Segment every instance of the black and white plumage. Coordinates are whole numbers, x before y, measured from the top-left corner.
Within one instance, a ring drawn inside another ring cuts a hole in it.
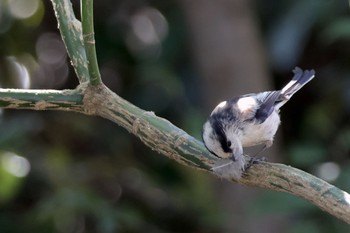
[[[244,165],[243,147],[248,147],[262,144],[269,148],[272,144],[274,136],[280,124],[279,109],[299,90],[307,83],[315,77],[315,70],[302,70],[297,67],[293,70],[294,74],[293,78],[283,89],[276,91],[269,91],[239,96],[220,103],[216,107],[212,112],[210,116],[203,126],[202,136],[205,146],[210,152],[218,157],[226,159],[231,159],[235,162],[243,169]]]

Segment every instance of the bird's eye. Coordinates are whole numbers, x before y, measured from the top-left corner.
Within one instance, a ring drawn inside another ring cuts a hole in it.
[[[229,139],[227,142],[227,145],[230,149],[231,145],[231,141]]]

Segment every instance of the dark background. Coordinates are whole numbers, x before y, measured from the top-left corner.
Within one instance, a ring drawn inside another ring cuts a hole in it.
[[[235,95],[280,88],[290,80],[294,66],[316,70],[316,77],[282,109],[282,122],[274,146],[263,153],[270,161],[286,163],[316,175],[346,191],[350,190],[350,166],[349,162],[350,134],[349,114],[350,105],[350,23],[348,2],[324,0],[263,1],[161,0],[106,0],[95,2],[95,27],[98,59],[104,83],[121,96],[136,105],[166,118],[195,137],[200,138],[201,126],[213,107],[221,101]],[[349,232],[350,227],[305,201],[287,194],[237,185],[180,165],[152,151],[123,129],[104,119],[63,112],[40,112],[17,110],[2,110],[0,116],[0,232],[238,232],[279,232],[296,233]],[[78,82],[62,44],[50,1],[34,0],[0,0],[0,85],[4,88],[56,89],[75,88]],[[79,1],[74,0],[73,5],[79,19]]]

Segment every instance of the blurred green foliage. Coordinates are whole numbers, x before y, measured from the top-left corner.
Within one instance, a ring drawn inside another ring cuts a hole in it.
[[[225,215],[217,201],[218,197],[209,175],[188,169],[156,154],[122,129],[106,120],[69,113],[16,111],[5,110],[0,115],[0,232],[205,232],[224,232]],[[349,122],[350,102],[350,24],[348,1],[331,1],[299,0],[295,1],[255,1],[257,17],[269,56],[269,62],[275,75],[276,86],[283,86],[282,77],[290,76],[290,71],[296,64],[316,69],[317,78],[282,111],[283,132],[286,155],[284,161],[326,179],[345,190],[350,190],[349,176],[350,126]],[[107,86],[141,108],[154,111],[198,138],[202,124],[207,114],[200,109],[206,96],[198,91],[201,82],[191,61],[186,21],[178,1],[147,1],[95,1],[95,27],[98,56],[103,79]],[[0,0],[0,87],[23,88],[73,88],[78,84],[61,41],[50,2],[41,0]],[[304,201],[286,194],[259,190],[259,198],[246,205],[247,218],[253,221],[267,215],[285,215],[288,219],[288,233],[333,232],[349,232],[349,227]],[[76,0],[72,2],[78,16],[79,4]],[[28,174],[23,173],[27,162],[30,166]]]

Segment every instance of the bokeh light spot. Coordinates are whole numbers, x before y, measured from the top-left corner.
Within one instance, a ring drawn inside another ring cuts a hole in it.
[[[67,53],[64,45],[59,35],[54,33],[43,33],[39,38],[36,43],[36,51],[38,58],[39,67],[36,70],[33,76],[33,80],[35,81],[36,86],[48,88],[57,88],[63,85],[67,79],[69,74],[69,69],[67,61]]]
[[[154,8],[146,7],[141,9],[131,16],[130,21],[130,31],[127,37],[127,44],[130,49],[135,52],[145,52],[151,55],[159,56],[161,49],[161,43],[163,39],[167,36],[168,32],[168,24],[166,19],[161,12]]]
[[[15,79],[17,83],[17,87],[25,89],[28,89],[30,86],[30,76],[27,68],[22,63],[18,62],[16,58],[12,56],[10,56],[6,58],[8,68],[13,79]]]
[[[30,17],[34,15],[38,9],[39,7],[39,0],[9,0],[9,9],[12,15],[17,18],[20,19],[25,19]]]
[[[153,8],[145,8],[133,16],[131,20],[131,24],[133,32],[141,42],[142,42],[146,45],[153,45],[158,43],[166,36],[168,29],[167,21],[163,15],[157,10]]]
[[[316,170],[317,176],[318,176],[323,179],[330,182],[336,180],[338,177],[340,173],[340,169],[339,165],[333,162],[326,162],[319,165]]]
[[[12,152],[5,152],[1,157],[3,168],[11,174],[17,177],[23,177],[27,176],[30,170],[30,164],[28,160],[27,159]]]
[[[57,34],[51,33],[45,33],[41,35],[36,44],[36,52],[38,56],[40,61],[43,63],[51,65],[59,66],[66,62],[66,58],[67,56],[65,47],[61,39]]]

